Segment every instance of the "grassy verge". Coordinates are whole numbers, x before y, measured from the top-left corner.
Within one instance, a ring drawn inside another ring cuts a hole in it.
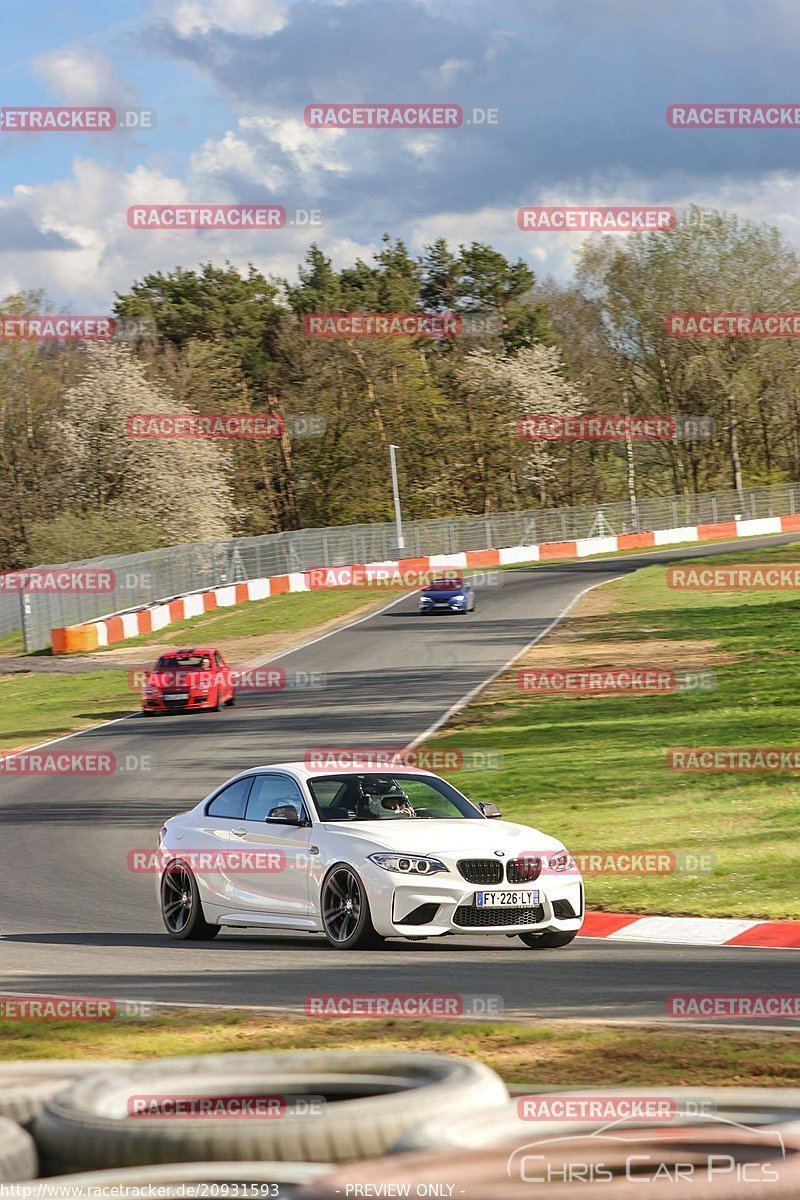
[[[230,661],[237,663],[276,651],[306,635],[311,636],[391,600],[391,595],[382,590],[349,588],[276,597],[209,614],[129,642],[125,646],[201,641],[220,646]],[[0,674],[0,751],[31,745],[138,709],[139,695],[130,689],[127,669],[69,673],[72,656],[66,657],[64,674],[37,673],[33,665],[30,673]]]
[[[6,751],[47,741],[74,730],[123,716],[137,707],[136,697],[128,685],[126,672],[121,670],[85,673],[72,675],[30,674],[0,675],[0,751]]]
[[[258,638],[274,634],[304,633],[327,623],[368,610],[381,600],[388,605],[400,590],[343,587],[327,590],[286,594],[207,613],[169,626],[154,633],[126,640],[125,646],[163,644],[166,639],[180,637],[184,644],[204,642],[215,645],[231,638]]]
[[[456,1054],[486,1062],[507,1081],[546,1087],[566,1087],[671,1084],[696,1085],[798,1086],[800,1082],[800,1045],[794,1032],[763,1033],[750,1028],[717,1030],[684,1028],[674,1032],[658,1027],[626,1027],[559,1021],[525,1024],[332,1019],[321,1021],[238,1012],[209,1014],[185,1010],[167,1016],[159,1014],[148,1020],[117,1021],[103,1024],[0,1021],[0,1058],[144,1058],[229,1051],[323,1048],[388,1049]]]
[[[800,747],[796,697],[800,667],[800,599],[790,592],[699,593],[670,590],[665,584],[666,565],[647,568],[594,592],[554,636],[530,652],[517,668],[458,715],[433,745],[503,752],[503,772],[462,772],[458,783],[476,800],[496,800],[506,816],[558,835],[574,851],[645,849],[713,854],[714,873],[588,877],[587,895],[590,906],[621,911],[800,919],[800,894],[797,887],[800,840],[797,819],[798,780],[796,774],[680,773],[666,769],[668,747]],[[520,665],[561,666],[568,664],[626,668],[632,662],[676,669],[702,664],[717,674],[715,691],[649,695],[624,693],[555,698],[518,692],[515,671]],[[714,557],[709,564],[798,562],[798,545]]]

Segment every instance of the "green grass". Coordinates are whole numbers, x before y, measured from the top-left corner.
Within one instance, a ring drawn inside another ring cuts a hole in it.
[[[169,626],[154,633],[127,640],[124,644],[132,646],[163,642],[179,635],[183,644],[204,641],[214,646],[226,638],[262,636],[287,633],[303,633],[324,623],[346,617],[383,599],[387,605],[400,591],[393,589],[341,587],[333,589],[280,595],[204,614]]]
[[[0,751],[37,744],[60,736],[73,730],[116,718],[135,710],[138,706],[138,696],[128,687],[127,672],[120,670],[65,675],[45,674],[19,674],[0,676]]]
[[[0,1020],[0,1059],[75,1058],[119,1058],[142,1059],[175,1055],[250,1050],[351,1048],[449,1053],[485,1062],[509,1082],[542,1087],[693,1085],[800,1086],[800,1046],[793,1031],[765,1033],[752,1028],[715,1030],[692,1028],[684,1024],[676,1032],[662,1026],[627,1027],[562,1021],[537,1021],[531,1024],[493,1022],[309,1019],[243,1012],[209,1013],[187,1010],[166,1015],[159,1011],[150,1019],[102,1023]]]
[[[614,608],[607,616],[574,619],[573,625],[587,650],[603,645],[597,660],[608,666],[627,664],[613,658],[613,642],[703,640],[731,660],[713,665],[719,684],[713,692],[574,698],[535,698],[517,693],[513,679],[500,697],[477,698],[432,745],[503,752],[503,772],[461,772],[457,783],[476,800],[495,800],[507,818],[528,823],[559,837],[574,851],[646,849],[714,854],[716,863],[713,874],[597,877],[587,878],[588,905],[611,910],[766,918],[800,918],[800,833],[798,823],[800,780],[796,774],[674,773],[665,766],[669,747],[718,746],[800,746],[797,696],[800,673],[800,598],[790,593],[699,593],[671,591],[665,584],[666,565],[649,567],[605,587]],[[711,563],[798,562],[798,545],[713,557]],[[661,649],[658,666],[682,668],[682,661]]]

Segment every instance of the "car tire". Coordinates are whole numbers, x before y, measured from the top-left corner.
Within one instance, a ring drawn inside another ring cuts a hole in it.
[[[559,931],[549,930],[540,934],[532,933],[522,933],[518,935],[525,945],[534,950],[561,948],[571,943],[576,937],[579,931]]]
[[[366,889],[355,869],[348,864],[340,862],[331,867],[324,879],[320,891],[320,910],[324,932],[330,945],[339,950],[359,950],[377,948],[386,940],[376,933],[372,922]],[[348,916],[347,903],[348,897],[352,903]],[[337,892],[343,893],[341,904]],[[345,936],[337,936],[340,930]]]
[[[393,1148],[395,1153],[478,1149],[524,1142],[530,1134],[531,1118],[520,1114],[519,1098],[534,1095],[543,1091],[540,1081],[509,1086],[513,1100],[507,1105],[494,1107],[487,1113],[460,1113],[453,1117],[445,1113],[431,1121],[408,1128]],[[676,1110],[669,1122],[671,1129],[693,1121],[701,1104],[729,1129],[745,1125],[754,1130],[774,1129],[793,1135],[800,1133],[800,1089],[696,1087],[669,1087],[669,1097]],[[537,1135],[545,1139],[573,1135],[604,1127],[608,1122],[601,1117],[553,1116],[536,1121]],[[549,1097],[556,1095],[565,1101],[571,1098],[595,1101],[630,1095],[624,1087],[605,1089],[558,1089],[546,1092]],[[641,1102],[664,1100],[663,1090],[655,1088],[636,1088],[637,1099]],[[683,1117],[680,1110],[685,1107],[690,1115]]]
[[[228,707],[234,707],[236,704],[236,697],[235,692],[232,692],[227,704]]]
[[[220,926],[206,921],[196,881],[188,865],[180,860],[176,859],[171,861],[162,876],[159,890],[162,919],[169,936],[175,940],[211,940],[219,934]],[[172,909],[173,903],[179,906]]]
[[[0,1061],[0,1117],[12,1120],[20,1125],[25,1125],[35,1117],[46,1100],[76,1079],[114,1064],[103,1062],[89,1062],[73,1060]]]
[[[327,1163],[365,1159],[388,1152],[406,1129],[441,1115],[483,1111],[508,1104],[508,1091],[500,1078],[481,1062],[434,1054],[344,1050],[228,1053],[138,1062],[87,1076],[47,1101],[32,1127],[47,1174],[162,1163],[209,1161],[271,1161]],[[219,1119],[128,1116],[128,1100],[133,1096],[252,1097],[256,1096],[319,1097],[327,1102],[311,1113],[286,1112],[281,1118]]]
[[[37,1151],[33,1138],[16,1123],[6,1118],[0,1118],[0,1183],[12,1183],[28,1181],[36,1177],[38,1169]]]

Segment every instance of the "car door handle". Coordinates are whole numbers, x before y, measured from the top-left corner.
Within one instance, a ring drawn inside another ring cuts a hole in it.
[[[243,837],[247,835],[247,830],[243,828],[237,828],[235,829],[231,829],[232,836]]]

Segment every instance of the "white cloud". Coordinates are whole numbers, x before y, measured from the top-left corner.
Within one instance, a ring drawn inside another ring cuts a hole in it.
[[[269,36],[281,30],[288,22],[288,6],[281,0],[177,0],[169,8],[169,21],[182,38],[206,34],[215,29],[250,37]]]
[[[298,118],[279,118],[260,116],[240,119],[236,130],[226,132],[222,139],[208,141],[192,155],[191,168],[195,173],[209,177],[237,176],[272,190],[287,186],[298,176],[308,188],[313,186],[319,172],[345,173],[350,169],[337,151],[345,136],[345,130],[322,131],[309,128]]]
[[[99,47],[83,44],[61,48],[33,60],[32,66],[35,71],[62,101],[75,105],[98,105],[121,102],[132,98],[131,92],[118,77],[110,60]]]
[[[473,68],[472,60],[461,58],[448,58],[433,70],[423,70],[423,77],[434,84],[444,87],[448,87],[454,84],[460,76],[468,72]]]

